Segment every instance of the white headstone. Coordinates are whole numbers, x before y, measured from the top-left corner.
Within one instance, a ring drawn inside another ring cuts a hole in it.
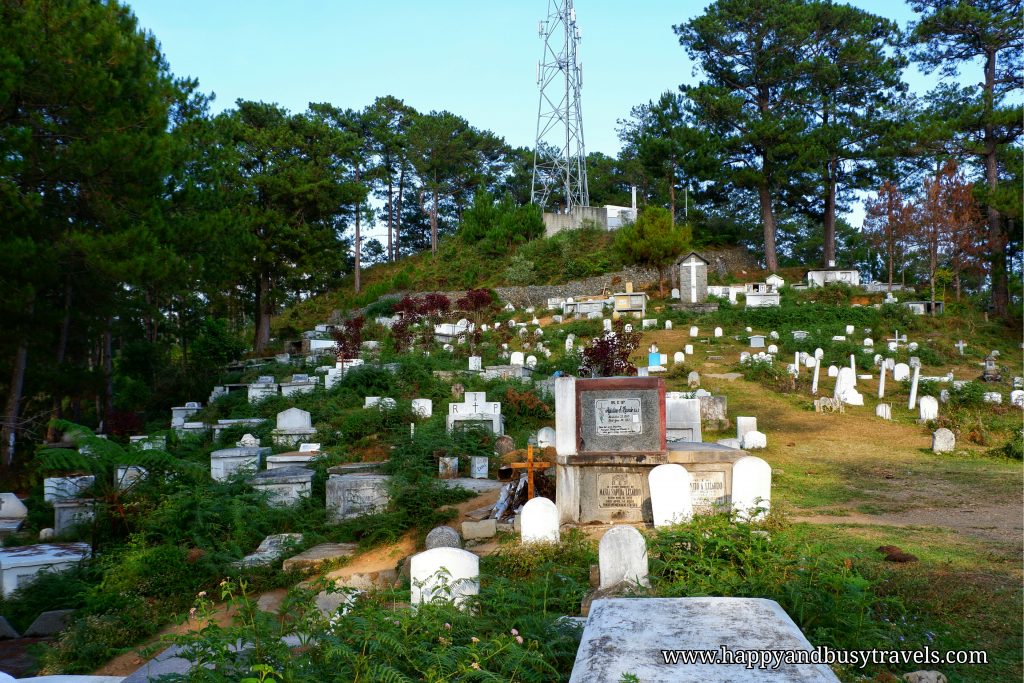
[[[447,547],[438,547],[413,555],[410,561],[411,605],[416,605],[435,602],[451,602],[461,607],[470,596],[479,594],[479,556],[459,548]]]
[[[753,456],[745,456],[736,461],[733,465],[732,474],[732,507],[739,519],[746,520],[760,519],[770,511],[772,469],[764,459]]]
[[[933,433],[932,449],[934,453],[951,452],[955,449],[956,440],[953,432],[945,428],[940,428]]]
[[[654,525],[658,527],[689,521],[692,516],[691,487],[692,477],[682,464],[664,464],[654,467],[648,474]]]
[[[767,446],[767,442],[766,435],[758,431],[754,430],[745,433],[741,440],[741,445],[744,450],[752,450],[766,448]]]
[[[812,385],[811,390],[812,395],[817,395],[818,391],[819,376],[821,365],[821,359],[815,356],[813,359],[814,363],[813,368]]]
[[[281,412],[277,414],[277,429],[282,430],[302,430],[311,428],[311,417],[309,412],[293,407]]]
[[[636,529],[630,526],[613,526],[602,537],[599,543],[599,558],[600,590],[623,584],[638,586],[649,586],[648,571],[648,559],[646,541],[643,535]]]
[[[815,349],[814,353],[814,357],[818,359],[822,359],[824,356],[824,350],[819,347]]]
[[[537,444],[541,449],[555,446],[556,432],[554,428],[548,427],[544,427],[539,430],[537,434]]]
[[[689,329],[689,335],[690,337],[694,337],[698,336],[699,332],[699,328],[696,326],[691,326]]]
[[[920,373],[920,365],[915,365],[913,369],[910,391],[908,402],[908,409],[913,410],[916,405]]]
[[[536,356],[530,354],[525,360],[525,366],[529,368],[535,368],[537,364],[538,360]]]
[[[683,352],[675,352],[673,356],[673,363],[679,364],[685,362],[685,356]]]
[[[838,373],[833,397],[847,404],[858,406],[864,405],[863,396],[855,389],[855,382],[856,376],[854,370],[848,367],[842,367]]]
[[[1011,404],[1019,408],[1024,408],[1024,390],[1016,389],[1010,392],[1010,400]]]
[[[320,451],[321,445],[320,443],[300,443],[299,446],[299,453],[317,453]]]
[[[248,448],[259,447],[261,444],[261,440],[253,435],[248,433],[247,433],[242,436],[240,440],[236,442],[236,447],[243,448]]]
[[[736,421],[737,434],[736,438],[742,443],[743,437],[747,432],[756,431],[757,429],[757,417],[737,416]]]
[[[884,398],[885,390],[886,375],[887,367],[884,362],[880,364],[880,375],[878,393],[877,397],[880,399]]]
[[[925,421],[937,419],[939,407],[938,400],[931,396],[921,396],[919,403],[919,412],[921,421]]]
[[[845,330],[845,334],[847,335],[851,335],[853,334],[855,330],[855,326],[853,325],[846,325]]]
[[[671,321],[670,320],[666,320],[664,324],[664,329],[667,330],[671,330],[673,329],[673,325]]]
[[[694,348],[692,344],[688,344],[684,346],[684,353],[688,355],[692,355],[694,352]]]
[[[677,288],[672,288],[671,291],[671,298],[674,299],[679,299],[680,295],[680,290]]]
[[[886,420],[892,420],[891,404],[881,403],[876,406],[875,412],[876,417]]]
[[[541,497],[537,497],[527,501],[520,512],[521,518],[521,539],[522,543],[539,542],[558,542],[560,539],[558,511],[555,505],[551,500]]]
[[[838,377],[839,373],[839,368],[834,365],[830,365],[827,370],[827,373],[830,378]]]
[[[1002,404],[1002,396],[1000,392],[985,392],[983,395],[983,400],[985,403]]]
[[[520,351],[516,351],[511,353],[510,360],[510,365],[519,366],[523,366],[525,362],[524,354]]]
[[[770,344],[767,348],[767,352],[770,354],[777,354],[778,352],[778,346],[774,344]]]
[[[904,363],[896,363],[893,369],[893,381],[904,381],[910,377],[910,366]]]
[[[432,400],[423,398],[412,399],[412,411],[415,416],[423,418],[428,418],[432,416]]]
[[[482,357],[473,355],[469,357],[468,364],[468,369],[471,371],[478,371],[482,370]]]
[[[723,336],[723,331],[721,327],[716,327],[714,330],[714,337],[719,338]]]

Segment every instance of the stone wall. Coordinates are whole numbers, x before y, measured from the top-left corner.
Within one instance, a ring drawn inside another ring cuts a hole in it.
[[[624,291],[626,282],[632,282],[635,290],[640,291],[649,287],[657,287],[658,272],[654,269],[635,266],[614,272],[557,285],[539,285],[500,287],[493,288],[502,301],[511,303],[518,308],[533,306],[539,310],[545,308],[548,298],[563,298],[599,295],[606,290],[608,294]],[[742,246],[729,248],[707,249],[697,252],[710,262],[709,276],[717,272],[717,268],[725,268],[726,272],[757,269],[758,265],[754,256]],[[667,269],[666,275],[672,284],[666,284],[666,288],[678,286],[678,266]],[[427,293],[402,292],[385,295],[380,300],[392,299],[397,300],[408,294],[415,296]],[[465,295],[463,291],[440,292],[453,301]],[[366,313],[364,307],[358,314]],[[331,322],[337,322],[333,315]]]

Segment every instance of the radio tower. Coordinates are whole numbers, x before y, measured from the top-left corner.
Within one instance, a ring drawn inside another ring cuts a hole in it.
[[[545,208],[553,194],[564,194],[564,208],[567,213],[576,207],[589,205],[585,151],[580,100],[582,81],[582,68],[578,60],[578,50],[581,37],[572,0],[549,0],[547,18],[538,23],[538,33],[544,41],[543,56],[537,67],[537,80],[540,90],[531,197],[531,202]]]

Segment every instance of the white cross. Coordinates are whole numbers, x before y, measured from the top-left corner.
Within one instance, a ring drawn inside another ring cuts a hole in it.
[[[964,348],[966,347],[966,343],[962,340],[959,340],[957,344],[954,345],[958,348],[958,349],[961,356],[965,355],[964,354]]]
[[[688,262],[684,262],[682,266],[690,268],[690,303],[697,303],[697,280],[696,271],[699,265],[696,259],[692,259]]]

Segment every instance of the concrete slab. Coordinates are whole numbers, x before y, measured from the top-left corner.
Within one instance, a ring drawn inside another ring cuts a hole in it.
[[[299,570],[304,571],[312,570],[329,561],[343,559],[350,557],[357,552],[358,545],[354,543],[325,543],[313,547],[300,554],[287,559],[283,563],[282,567],[283,571]]]
[[[666,664],[663,652],[685,649],[720,652],[723,647],[731,653],[741,650],[812,650],[810,643],[784,610],[775,601],[753,598],[616,598],[593,601],[569,683],[619,683],[625,674],[632,674],[645,683],[726,683],[780,682],[791,683],[838,683],[839,679],[826,665],[781,664],[777,669],[746,668],[745,664]]]

